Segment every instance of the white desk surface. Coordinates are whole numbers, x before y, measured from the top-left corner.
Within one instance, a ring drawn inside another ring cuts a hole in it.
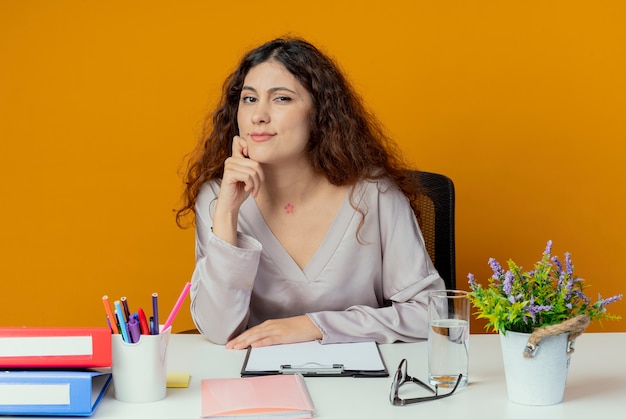
[[[379,419],[402,418],[521,418],[525,419],[598,418],[600,414],[621,415],[626,407],[626,333],[585,333],[577,339],[571,362],[563,403],[551,406],[525,406],[509,402],[507,395],[498,335],[470,335],[470,384],[449,398],[405,406],[391,406],[388,396],[393,373],[402,358],[407,358],[410,375],[427,379],[427,342],[379,345],[390,375],[386,378],[311,377],[305,379],[313,400],[318,418],[375,418]],[[245,355],[245,351],[226,350],[223,346],[211,344],[199,335],[172,335],[168,350],[168,371],[191,372],[189,388],[168,388],[166,399],[151,403],[123,403],[114,399],[114,390],[110,388],[92,418],[170,418],[175,419],[200,418],[200,380],[211,377],[238,377]]]

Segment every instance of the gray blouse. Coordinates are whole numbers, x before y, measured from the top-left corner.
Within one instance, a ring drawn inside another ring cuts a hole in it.
[[[414,341],[428,336],[427,291],[444,289],[444,284],[428,256],[418,224],[407,199],[399,189],[386,181],[364,181],[356,185],[347,195],[322,243],[306,267],[301,270],[271,232],[253,198],[249,197],[240,208],[238,223],[238,246],[233,246],[213,235],[211,214],[219,191],[219,183],[211,180],[201,187],[196,206],[196,264],[192,279],[191,296],[192,317],[199,331],[212,342],[223,344],[243,331],[268,319],[306,314],[323,334],[322,343],[373,341],[384,343],[399,341]],[[355,210],[352,205],[357,205],[361,212]]]

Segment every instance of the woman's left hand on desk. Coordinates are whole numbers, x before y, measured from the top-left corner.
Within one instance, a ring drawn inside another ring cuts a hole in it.
[[[226,349],[245,349],[249,347],[259,347],[272,345],[310,341],[322,338],[322,334],[306,315],[300,316],[268,320],[245,331],[235,338],[226,343]]]

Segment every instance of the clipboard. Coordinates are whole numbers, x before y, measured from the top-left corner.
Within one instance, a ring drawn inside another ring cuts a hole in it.
[[[327,344],[323,345],[317,341],[278,345],[248,349],[241,371],[241,377],[283,374],[300,374],[311,377],[388,377],[389,374],[376,342],[366,342]]]

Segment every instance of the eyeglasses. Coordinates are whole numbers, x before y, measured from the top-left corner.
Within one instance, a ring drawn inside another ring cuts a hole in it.
[[[435,385],[434,389],[422,381],[407,374],[407,366],[408,364],[406,359],[402,359],[395,374],[391,387],[389,396],[391,404],[395,406],[399,406],[444,398],[453,394],[461,381],[463,375],[460,373],[453,388],[449,393],[443,394],[438,394],[438,385]],[[399,397],[399,388],[406,383],[414,383],[429,391],[434,395],[430,396],[403,399]]]

